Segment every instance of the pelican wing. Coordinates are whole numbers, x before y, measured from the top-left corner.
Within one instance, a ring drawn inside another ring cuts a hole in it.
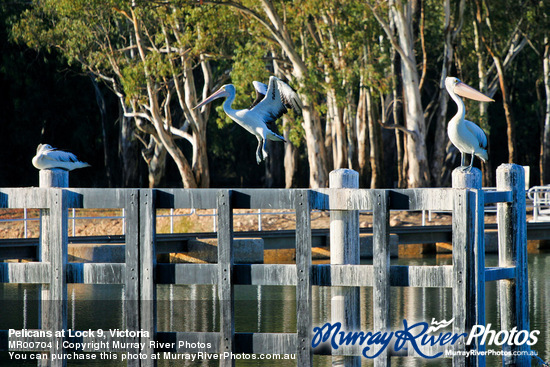
[[[253,108],[264,98],[267,93],[268,86],[265,84],[257,81],[253,81],[253,83],[256,93],[256,98],[252,104],[249,108],[249,110]]]
[[[296,113],[301,113],[302,105],[298,96],[292,88],[277,78],[271,75],[266,94],[262,100],[254,107],[254,110],[261,113],[264,117],[264,122],[266,123],[275,121],[288,111],[289,108],[293,108]]]
[[[487,138],[485,132],[476,124],[470,121],[466,120],[464,120],[465,124],[468,129],[477,139],[481,148],[487,149]]]
[[[79,162],[79,161],[76,156],[72,153],[60,150],[53,148],[53,149],[45,151],[44,151],[42,155],[44,159],[52,161],[61,162]]]

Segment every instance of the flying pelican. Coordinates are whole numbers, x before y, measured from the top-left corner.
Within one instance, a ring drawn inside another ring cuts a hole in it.
[[[70,171],[74,169],[87,167],[90,166],[89,164],[78,160],[76,156],[72,153],[60,150],[58,150],[47,144],[39,144],[35,155],[32,160],[33,165],[38,169],[49,169],[58,168]]]
[[[200,107],[219,98],[226,97],[223,107],[226,114],[234,121],[256,137],[258,141],[258,145],[256,153],[256,159],[258,164],[267,157],[267,153],[265,149],[266,140],[281,141],[285,141],[284,137],[278,134],[274,130],[274,122],[291,108],[297,113],[301,114],[302,104],[296,92],[288,85],[272,75],[269,80],[269,85],[254,81],[253,83],[256,90],[257,96],[254,102],[248,109],[236,110],[231,107],[235,97],[236,91],[234,85],[230,84],[224,85],[216,92],[196,106],[195,109]]]
[[[465,154],[471,154],[470,168],[473,166],[474,156],[477,156],[485,162],[488,160],[487,147],[487,138],[484,132],[479,126],[472,122],[465,119],[465,106],[460,96],[483,102],[493,102],[495,101],[473,88],[462,82],[458,78],[452,77],[447,77],[445,81],[446,89],[451,97],[456,103],[458,107],[457,113],[449,122],[447,129],[448,135],[450,140],[461,153],[461,166],[465,166]]]

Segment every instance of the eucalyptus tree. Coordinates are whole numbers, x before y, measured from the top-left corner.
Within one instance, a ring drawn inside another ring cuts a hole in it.
[[[421,74],[417,66],[415,47],[415,35],[413,31],[413,23],[415,16],[412,5],[413,2],[397,0],[383,1],[372,1],[366,1],[384,31],[392,46],[399,55],[401,60],[401,76],[403,88],[405,123],[403,131],[406,135],[407,186],[412,187],[419,187],[428,186],[430,182],[430,174],[426,144],[427,138],[427,129],[421,97]],[[395,31],[390,25],[395,25]]]
[[[209,173],[206,146],[206,125],[209,109],[204,114],[191,108],[214,87],[216,82],[210,59],[219,55],[223,50],[221,38],[227,37],[222,31],[238,29],[234,27],[221,28],[218,22],[232,22],[224,13],[211,8],[192,7],[179,0],[165,3],[133,2],[118,0],[101,1],[77,0],[46,0],[35,3],[24,13],[13,31],[16,38],[35,48],[57,49],[70,63],[79,63],[82,68],[107,84],[119,98],[124,117],[131,119],[135,127],[134,138],[143,143],[142,152],[150,170],[150,186],[157,185],[164,169],[163,157],[167,152],[176,164],[184,187],[207,187],[209,183]],[[186,157],[179,139],[191,145],[191,155]],[[200,81],[195,79],[195,75],[200,75]],[[223,79],[223,73],[217,73]]]
[[[287,17],[287,12],[296,8],[300,2],[275,2],[271,0],[253,1],[249,0],[237,1],[222,1],[202,0],[202,4],[207,5],[211,4],[216,8],[230,7],[250,22],[248,30],[268,41],[271,45],[276,47],[275,54],[280,55],[281,59],[279,63],[280,70],[292,85],[296,86],[303,105],[302,115],[303,121],[302,126],[305,134],[309,168],[309,185],[314,188],[326,186],[328,182],[328,175],[327,154],[324,143],[324,137],[321,118],[319,112],[316,108],[316,96],[310,89],[314,86],[317,76],[308,69],[307,58],[317,56],[308,53],[307,47],[303,38],[304,33],[300,31],[301,24],[298,18]]]

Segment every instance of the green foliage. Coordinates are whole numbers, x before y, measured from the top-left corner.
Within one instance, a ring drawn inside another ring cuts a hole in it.
[[[288,56],[267,28],[255,18],[254,13],[269,23],[261,3],[253,0],[234,1],[251,11],[245,12],[225,3],[201,5],[197,2],[174,0],[167,2],[138,1],[135,10],[145,55],[143,60],[138,56],[131,17],[131,2],[119,0],[42,0],[10,14],[2,14],[11,31],[11,39],[32,49],[49,51],[43,57],[50,61],[61,56],[65,62],[100,77],[111,88],[117,87],[123,94],[127,104],[144,105],[148,102],[147,82],[151,81],[162,100],[176,81],[182,81],[184,68],[190,66],[194,71],[196,83],[200,83],[199,56],[209,59],[215,80],[235,84],[237,92],[234,108],[247,108],[255,98],[252,81],[257,80],[266,83],[272,73],[274,61],[292,85],[305,97],[324,123],[327,112],[327,91],[335,92],[338,107],[345,108],[355,104],[360,87],[374,88],[374,95],[388,95],[396,86],[390,70],[392,46],[367,4],[371,4],[388,20],[387,2],[371,0],[367,1],[319,0],[271,1],[286,26],[286,36],[307,68],[303,81],[297,81]],[[518,121],[518,140],[521,159],[531,164],[537,160],[539,109],[536,82],[541,78],[540,61],[550,26],[550,1],[519,2],[511,0],[496,2],[480,0],[482,21],[481,31],[488,44],[504,58],[511,35],[516,28],[529,39],[530,44],[507,74],[514,111]],[[220,159],[226,166],[216,168],[236,180],[245,175],[262,175],[250,167],[234,173],[242,145],[250,143],[252,152],[256,141],[233,124],[218,103],[212,113],[208,132],[211,160]],[[425,16],[423,26],[426,43],[427,75],[421,98],[426,108],[437,95],[443,49],[444,18],[442,1],[429,0],[422,2]],[[492,63],[486,49],[481,45],[481,62],[475,50],[474,27],[477,1],[466,2],[465,18],[454,49],[455,62],[450,73],[476,86],[479,61],[489,70]],[[498,106],[498,102],[491,106],[487,126],[493,140],[500,141],[504,136],[502,108]],[[290,141],[297,146],[302,146],[305,138],[301,118],[291,112],[289,118],[291,124]],[[424,50],[418,37],[415,45],[416,59],[420,69]],[[0,66],[0,72],[7,74],[15,67],[13,61],[4,61]],[[469,119],[476,121],[477,107],[476,103],[469,103]],[[491,145],[495,157],[505,156],[499,144]],[[20,84],[33,85],[29,76],[21,75]],[[19,96],[13,99],[18,109],[26,102]],[[420,23],[414,23],[415,35],[419,36]]]

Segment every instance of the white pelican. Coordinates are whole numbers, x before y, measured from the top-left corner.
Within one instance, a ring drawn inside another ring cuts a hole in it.
[[[256,153],[256,159],[258,164],[267,157],[267,153],[265,149],[265,144],[267,139],[275,141],[285,141],[284,137],[276,133],[274,126],[275,121],[291,108],[297,113],[301,113],[302,104],[296,92],[289,86],[278,78],[271,76],[269,80],[269,85],[258,82],[253,83],[257,93],[257,97],[253,104],[248,109],[236,110],[231,107],[234,100],[236,91],[234,85],[230,84],[224,85],[216,92],[196,106],[195,109],[200,107],[218,98],[227,97],[223,104],[223,108],[225,112],[231,119],[244,128],[258,139],[258,145]],[[259,155],[261,151],[263,155]]]
[[[60,150],[58,150],[47,144],[39,144],[35,155],[32,160],[33,165],[38,169],[49,169],[58,168],[70,171],[74,169],[87,167],[90,166],[89,164],[78,160],[76,156],[72,153]]]
[[[484,132],[479,126],[472,122],[465,119],[465,106],[460,96],[483,102],[493,102],[495,101],[473,88],[462,82],[458,78],[452,77],[447,77],[445,81],[446,88],[448,92],[457,105],[458,109],[457,113],[449,122],[447,129],[448,135],[450,140],[461,153],[461,166],[465,166],[465,154],[471,154],[470,168],[473,164],[474,156],[477,156],[485,162],[488,160],[487,147],[487,138]]]

